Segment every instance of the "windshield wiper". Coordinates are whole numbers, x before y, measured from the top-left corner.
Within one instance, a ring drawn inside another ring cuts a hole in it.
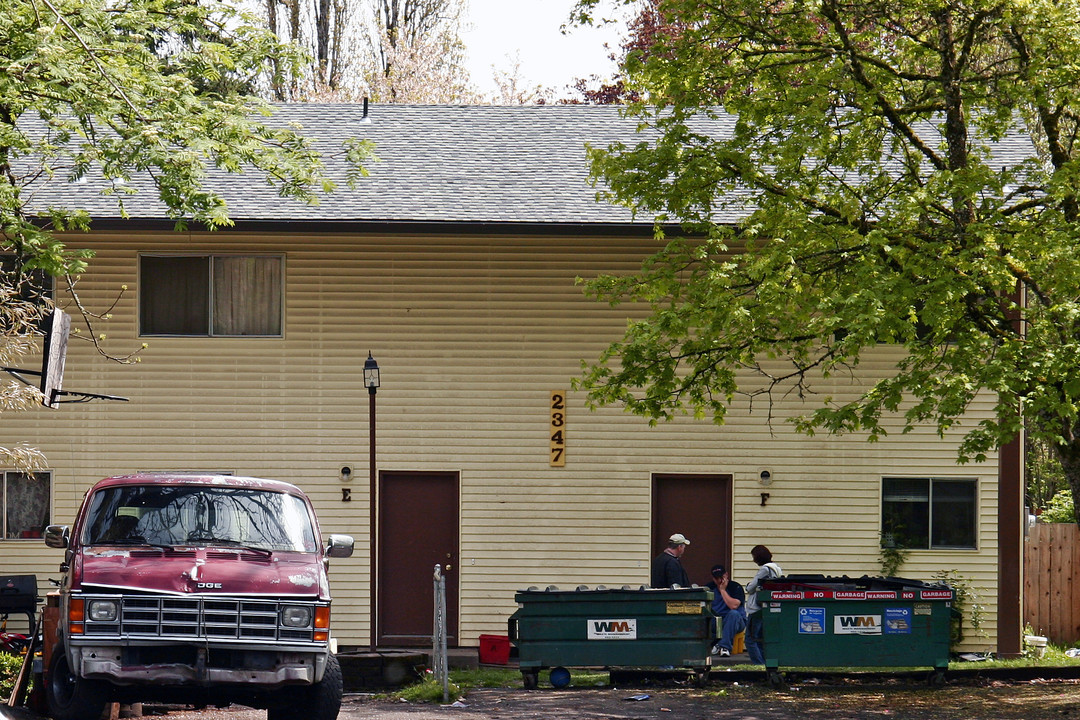
[[[216,538],[212,536],[204,536],[192,535],[187,538],[187,543],[202,543],[208,545],[219,545],[235,547],[266,555],[268,557],[273,555],[273,550],[263,547],[249,545],[236,540]]]
[[[132,535],[121,538],[113,539],[98,539],[90,545],[138,545],[158,548],[164,550],[173,550],[175,546],[165,544],[149,542],[142,536],[135,535]]]

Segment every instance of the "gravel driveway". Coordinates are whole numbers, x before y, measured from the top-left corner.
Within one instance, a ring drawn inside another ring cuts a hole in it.
[[[913,680],[824,682],[810,678],[778,692],[764,683],[712,683],[703,689],[685,687],[567,688],[562,690],[480,689],[469,692],[459,706],[409,704],[367,695],[347,695],[338,720],[548,720],[552,718],[573,718],[577,720],[644,720],[648,719],[711,720],[788,720],[792,718],[863,720],[966,720],[973,717],[1000,720],[1069,720],[1080,715],[1080,679],[1039,679],[1023,680],[967,679],[936,690]],[[161,720],[264,720],[265,712],[235,707],[197,711],[172,711],[157,717]]]

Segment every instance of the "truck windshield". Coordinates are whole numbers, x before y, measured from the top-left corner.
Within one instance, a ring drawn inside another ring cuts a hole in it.
[[[239,546],[270,551],[314,552],[318,546],[307,504],[300,498],[289,494],[256,489],[199,485],[146,485],[105,488],[92,497],[83,533],[83,544],[121,544],[227,546]]]

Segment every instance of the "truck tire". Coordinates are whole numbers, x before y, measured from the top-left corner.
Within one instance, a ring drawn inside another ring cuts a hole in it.
[[[335,720],[339,713],[343,691],[342,669],[335,655],[331,654],[328,658],[326,667],[322,681],[311,686],[303,688],[290,688],[282,694],[279,700],[267,709],[267,720],[295,720],[300,717],[309,720]]]
[[[107,700],[107,688],[103,683],[78,677],[71,671],[64,648],[58,646],[53,652],[49,670],[45,679],[45,688],[46,700],[49,716],[54,720],[98,720],[101,716]]]

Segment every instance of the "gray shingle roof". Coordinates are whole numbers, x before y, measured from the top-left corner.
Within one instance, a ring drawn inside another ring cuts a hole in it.
[[[443,106],[371,105],[368,123],[361,123],[363,106],[355,104],[279,104],[271,122],[295,122],[323,155],[341,152],[342,142],[352,137],[373,140],[379,161],[367,164],[370,173],[355,190],[346,187],[344,159],[327,161],[332,176],[340,179],[337,189],[314,206],[282,198],[255,173],[236,175],[212,172],[208,184],[225,197],[231,218],[237,221],[302,221],[622,224],[632,222],[630,210],[595,200],[596,189],[588,184],[585,143],[602,146],[616,140],[635,141],[635,121],[620,118],[618,108],[594,106]],[[95,218],[119,218],[116,198],[100,195],[101,186],[92,181],[69,185],[59,174],[35,190],[35,205],[86,209]],[[135,179],[130,185],[140,191],[123,199],[130,217],[140,219],[162,219],[166,215],[148,181]],[[636,221],[650,226],[650,217]]]
[[[314,206],[283,198],[256,173],[237,175],[211,171],[208,184],[226,198],[231,218],[239,222],[464,223],[580,224],[600,227],[633,223],[649,228],[652,217],[633,218],[627,208],[596,200],[597,189],[589,185],[585,144],[602,147],[619,140],[631,146],[642,140],[636,120],[622,118],[618,107],[571,105],[529,106],[491,106],[371,105],[368,122],[362,122],[363,106],[356,104],[277,104],[272,123],[295,122],[323,155],[340,153],[344,140],[361,137],[373,141],[380,161],[367,164],[370,173],[355,190],[346,187],[344,159],[327,160],[331,175],[339,179],[338,189]],[[58,206],[83,209],[98,219],[120,218],[115,198],[101,195],[101,185],[90,181],[69,185],[60,173],[34,187],[35,207]],[[140,191],[123,199],[130,217],[144,220],[166,219],[165,211],[148,180],[135,178],[131,184]],[[1020,132],[994,145],[994,164],[1016,164],[1033,155],[1032,143]],[[697,118],[698,130],[717,136],[729,135],[733,118],[723,117],[715,122]],[[716,221],[733,223],[745,212],[737,205],[717,210]]]

